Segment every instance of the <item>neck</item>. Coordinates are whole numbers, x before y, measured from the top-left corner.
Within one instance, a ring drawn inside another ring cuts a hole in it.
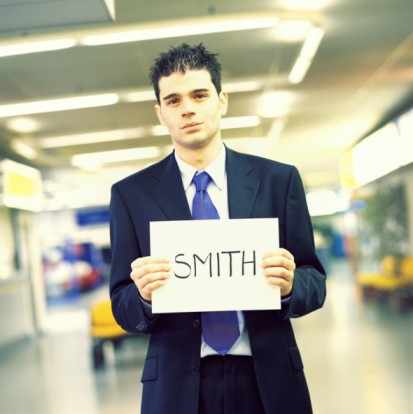
[[[221,149],[222,141],[218,140],[207,147],[195,148],[188,150],[189,149],[176,148],[176,151],[180,158],[184,161],[198,170],[203,170],[216,158],[219,153]]]

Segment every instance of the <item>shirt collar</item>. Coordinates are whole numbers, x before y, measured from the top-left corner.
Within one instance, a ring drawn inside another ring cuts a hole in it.
[[[226,153],[224,144],[222,144],[220,151],[213,161],[206,167],[204,171],[206,171],[219,189],[221,190],[224,188],[225,178],[225,165]],[[195,174],[198,170],[189,164],[182,160],[179,156],[175,150],[174,155],[180,171],[185,192],[190,185]]]

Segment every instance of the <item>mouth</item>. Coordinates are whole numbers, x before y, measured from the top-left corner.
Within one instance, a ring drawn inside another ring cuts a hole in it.
[[[186,124],[181,127],[182,130],[193,129],[201,126],[203,124],[199,122],[191,122]]]

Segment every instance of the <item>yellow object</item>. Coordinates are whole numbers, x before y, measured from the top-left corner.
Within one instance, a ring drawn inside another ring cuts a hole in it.
[[[388,255],[383,258],[381,262],[381,269],[379,273],[375,272],[361,272],[357,274],[357,280],[360,285],[365,286],[370,286],[375,284],[379,278],[383,278],[390,279],[396,277],[397,273],[397,260],[395,256]]]
[[[92,306],[91,313],[91,319],[90,336],[97,338],[112,338],[129,334],[119,326],[113,316],[111,308],[111,303],[109,299],[98,303]]]
[[[397,289],[408,287],[413,287],[413,256],[404,257],[400,262],[393,256],[385,256],[381,263],[381,273],[376,273],[362,272],[357,275],[357,279],[359,284],[364,287],[387,292],[391,292]]]

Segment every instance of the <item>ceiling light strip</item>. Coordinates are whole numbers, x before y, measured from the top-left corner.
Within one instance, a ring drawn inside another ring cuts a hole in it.
[[[76,40],[72,38],[67,38],[63,39],[59,39],[40,41],[36,41],[20,43],[17,43],[0,46],[0,57],[12,56],[26,54],[42,52],[49,51],[53,51],[65,49],[73,47],[77,44]]]
[[[294,84],[300,83],[304,78],[308,70],[311,65],[315,55],[316,54],[322,39],[324,35],[324,30],[318,27],[314,27],[310,32],[303,44],[299,55],[289,75],[289,81]]]
[[[116,92],[87,96],[52,99],[42,101],[18,103],[6,105],[0,105],[0,118],[2,118],[32,114],[77,109],[110,105],[120,102],[127,102],[129,103],[155,101],[155,95],[152,88],[147,90],[131,90],[130,92],[123,90]],[[239,81],[222,85],[226,91],[233,93],[253,91],[261,89],[263,85],[263,81]]]
[[[158,147],[152,146],[154,147],[146,147],[126,149],[80,154],[75,155],[71,157],[71,164],[74,166],[84,168],[93,165],[99,166],[97,165],[107,164],[125,161],[145,159],[156,158],[161,155],[161,149]]]
[[[49,137],[40,138],[39,143],[40,147],[45,149],[49,148],[53,148],[92,144],[106,142],[110,142],[133,139],[144,137],[145,128],[141,127],[137,128],[133,128],[113,130],[99,131],[84,133]]]
[[[90,46],[114,44],[168,38],[187,36],[235,31],[241,31],[250,30],[273,27],[278,24],[279,18],[271,15],[266,17],[243,19],[229,19],[221,21],[211,22],[196,22],[189,24],[173,24],[172,22],[166,27],[151,28],[99,34],[86,36],[79,41],[83,45]]]
[[[116,104],[119,100],[118,94],[113,93],[106,93],[108,94],[103,94],[84,96],[55,99],[4,105],[0,106],[0,118],[33,114],[79,109],[104,106]]]

